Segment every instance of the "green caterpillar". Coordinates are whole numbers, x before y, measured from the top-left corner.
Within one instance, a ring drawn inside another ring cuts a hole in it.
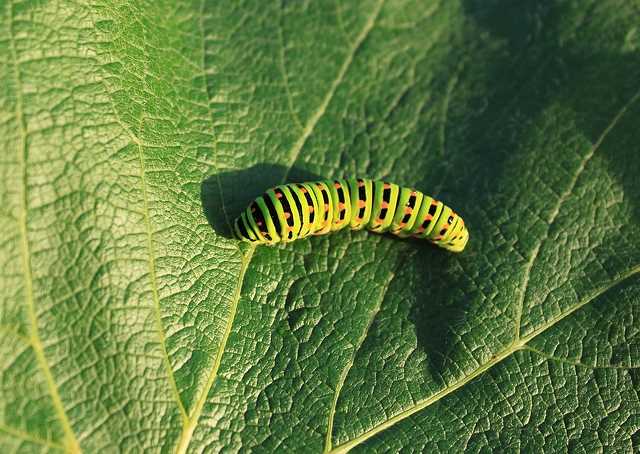
[[[348,227],[355,230],[364,228],[377,233],[389,232],[401,237],[413,237],[427,240],[449,251],[458,252],[463,250],[470,236],[462,218],[446,205],[414,189],[400,187],[395,184],[367,179],[348,179],[286,184],[268,190],[252,202],[249,206],[234,222],[234,234],[238,239],[257,244],[274,244],[280,242],[288,242],[311,235],[320,235]]]

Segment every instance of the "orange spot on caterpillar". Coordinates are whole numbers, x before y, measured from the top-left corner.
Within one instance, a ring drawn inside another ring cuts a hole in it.
[[[366,185],[365,184],[364,181],[360,180],[358,182],[358,187],[362,187]]]
[[[383,188],[386,189],[392,188],[391,187],[390,183],[384,182],[383,184]]]
[[[338,205],[338,207],[339,211],[343,211],[345,208],[345,204],[341,202]]]
[[[404,214],[411,214],[413,210],[412,208],[408,207],[406,207],[404,211]]]
[[[359,208],[363,208],[366,207],[366,202],[363,200],[358,200],[358,206]]]
[[[341,184],[339,182],[335,182],[334,185],[335,188],[337,189],[341,188]]]
[[[309,208],[309,213],[313,213],[314,211],[314,207],[312,206],[307,207]]]
[[[383,201],[381,204],[381,208],[384,209],[388,208],[389,206],[387,202]]]
[[[285,212],[284,215],[285,219],[289,220],[287,219],[291,218],[291,213],[289,212]]]

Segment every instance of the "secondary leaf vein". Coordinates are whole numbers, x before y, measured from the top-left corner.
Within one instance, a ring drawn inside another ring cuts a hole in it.
[[[280,20],[278,32],[280,48],[279,57],[279,65],[281,74],[282,74],[284,86],[286,92],[289,112],[293,120],[300,130],[304,129],[302,124],[297,114],[293,108],[293,102],[285,62],[285,47],[283,16],[284,4],[281,0],[280,7]]]
[[[12,436],[23,440],[28,442],[37,444],[45,446],[50,448],[64,451],[65,447],[62,445],[57,443],[50,440],[44,439],[32,434],[15,428],[0,424],[0,431],[4,432]]]
[[[143,146],[151,146],[144,144],[139,135],[143,122],[143,117],[140,118],[140,127],[137,134],[126,124],[120,116],[114,102],[112,94],[109,88],[103,79],[99,79],[107,94],[115,120],[122,128],[136,147],[138,152],[139,179],[140,177],[143,196],[143,209],[142,216],[144,217],[147,240],[147,248],[148,252],[147,265],[149,270],[151,291],[154,308],[154,321],[158,328],[158,336],[160,345],[162,352],[162,359],[167,375],[172,394],[177,406],[184,424],[187,419],[187,414],[178,390],[177,385],[166,347],[166,338],[161,318],[160,300],[157,288],[157,281],[155,259],[155,254],[153,246],[153,235],[151,227],[148,204],[148,194],[145,173],[143,150]]]
[[[210,391],[216,381],[219,369],[229,336],[231,332],[237,309],[240,297],[245,274],[252,257],[255,250],[255,246],[251,246],[243,257],[237,286],[234,293],[224,334],[219,347],[214,364],[204,389],[199,398],[192,414],[183,428],[176,451],[177,454],[185,454],[188,448],[194,431],[197,426],[200,417]]]
[[[399,413],[385,421],[377,425],[355,438],[333,449],[330,453],[344,453],[399,422],[447,396],[479,376],[517,351],[527,347],[527,343],[579,309],[590,303],[609,290],[623,283],[640,272],[640,265],[637,265],[619,276],[610,283],[594,291],[586,298],[570,310],[560,314],[550,320],[528,335],[520,339],[516,339],[510,346],[499,352],[489,361],[465,377],[431,396],[418,402],[413,406]]]
[[[561,363],[566,364],[573,366],[596,370],[597,369],[615,369],[624,370],[635,369],[640,368],[640,366],[626,365],[602,365],[602,366],[586,364],[581,362],[555,356],[533,347],[527,345],[522,348],[523,349],[531,352],[548,360]]]
[[[518,341],[520,334],[522,317],[526,295],[529,285],[529,281],[532,270],[542,246],[548,238],[552,226],[560,212],[562,206],[573,192],[580,176],[584,171],[588,163],[593,157],[607,136],[626,112],[630,106],[636,102],[640,96],[640,89],[620,110],[613,118],[591,149],[585,155],[576,170],[566,189],[560,196],[554,208],[551,210],[545,233],[533,249],[531,256],[525,267],[524,273],[523,282],[520,288],[518,300],[516,304],[516,310],[514,328],[514,339]]]
[[[353,43],[346,57],[330,87],[318,108],[308,121],[300,137],[294,144],[289,153],[290,157],[289,160],[290,164],[286,170],[282,180],[286,181],[289,173],[290,172],[306,142],[314,130],[318,122],[322,118],[336,91],[352,63],[355,55],[371,32],[376,22],[385,0],[379,0],[372,13],[367,20],[363,28]]]
[[[140,140],[135,140],[136,136],[130,135],[137,145],[139,164],[139,177],[141,182],[143,201],[143,213],[145,225],[147,241],[147,247],[148,265],[154,310],[154,319],[157,326],[158,338],[162,352],[164,366],[166,371],[170,387],[180,413],[184,424],[188,417],[178,389],[175,377],[166,346],[166,337],[161,315],[161,311],[156,270],[154,241],[150,217],[148,190],[144,158],[143,145]],[[144,115],[140,115],[138,133],[141,137],[144,124]],[[144,74],[146,77],[147,71],[145,62]]]
[[[27,164],[28,160],[27,125],[23,110],[22,86],[13,28],[13,1],[7,1],[9,42],[11,56],[14,63],[13,69],[16,86],[16,117],[18,122],[20,135],[18,151],[18,160],[20,164],[22,181],[21,206],[19,219],[21,259],[22,263],[27,311],[31,342],[37,362],[45,377],[46,384],[52,399],[53,405],[61,423],[65,436],[67,447],[70,452],[80,452],[79,444],[71,426],[59,393],[58,388],[50,369],[44,352],[44,348],[40,337],[35,306],[33,286],[33,278],[30,257],[31,257],[27,224],[28,202],[27,194],[28,186],[28,175]]]
[[[342,371],[336,386],[334,397],[329,413],[324,452],[326,453],[331,451],[333,426],[337,404],[343,386],[346,380],[347,376],[353,365],[357,354],[366,339],[370,329],[374,322],[376,317],[380,311],[390,285],[395,276],[395,272],[391,274],[383,286],[382,294],[377,303],[371,312],[369,320],[367,325],[357,344],[354,349],[348,362]]]
[[[145,175],[142,146],[139,142],[137,145],[139,157],[141,186],[142,186],[145,226],[146,230],[148,255],[148,269],[149,269],[153,303],[154,319],[157,326],[159,341],[162,351],[162,355],[163,361],[175,400],[183,420],[187,419],[186,411],[182,402],[166,347],[166,338],[161,316],[161,312],[156,271],[155,257],[155,251],[153,245],[153,236],[149,213],[148,193]]]

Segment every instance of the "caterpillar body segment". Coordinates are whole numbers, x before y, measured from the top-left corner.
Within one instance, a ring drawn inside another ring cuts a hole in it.
[[[314,194],[317,200],[319,207],[319,222],[312,234],[315,235],[322,235],[330,232],[331,230],[333,211],[333,200],[331,199],[329,187],[331,182],[320,181],[322,182],[312,183]]]
[[[348,179],[348,185],[350,189],[350,195],[352,206],[352,214],[350,224],[350,228],[354,230],[359,230],[365,228],[368,224],[371,217],[372,205],[373,181],[368,179]]]
[[[330,195],[333,202],[333,217],[331,227],[331,231],[336,231],[348,226],[351,218],[351,206],[349,190],[346,180],[336,180],[331,183],[327,183],[330,189]]]
[[[410,236],[414,225],[416,223],[418,216],[420,207],[424,196],[421,192],[407,188],[401,188],[398,200],[397,207],[391,227],[391,233],[403,237]]]
[[[328,180],[281,185],[268,190],[261,196],[255,199],[249,206],[234,222],[234,235],[239,239],[256,244],[272,244],[292,241],[312,235],[320,235],[350,227],[353,231],[364,228],[377,233],[389,232],[400,237],[413,237],[430,241],[438,246],[453,252],[461,252],[468,241],[469,235],[462,218],[446,205],[414,189],[402,187],[385,181],[354,178],[343,180]]]
[[[298,184],[289,185],[294,195],[297,197],[298,202],[301,206],[302,218],[301,228],[298,234],[298,238],[303,238],[309,235],[313,231],[316,221],[316,214],[318,211],[318,206],[315,198],[311,194],[312,190],[308,184],[298,183]]]
[[[367,227],[368,230],[378,233],[386,232],[389,228],[393,220],[396,208],[399,190],[399,186],[391,183],[380,181],[373,181],[373,202],[372,215]]]

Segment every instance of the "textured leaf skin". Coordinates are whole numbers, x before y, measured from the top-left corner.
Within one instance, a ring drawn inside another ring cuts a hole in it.
[[[317,2],[60,1],[0,0],[0,438],[1,452],[269,452],[486,451],[637,452],[640,447],[640,148],[640,2],[633,0],[516,2],[504,0]],[[437,196],[461,211],[472,237],[464,253],[456,256],[423,243],[346,231],[271,248],[253,248],[229,238],[226,223],[264,189],[283,182],[352,176],[387,178]]]

